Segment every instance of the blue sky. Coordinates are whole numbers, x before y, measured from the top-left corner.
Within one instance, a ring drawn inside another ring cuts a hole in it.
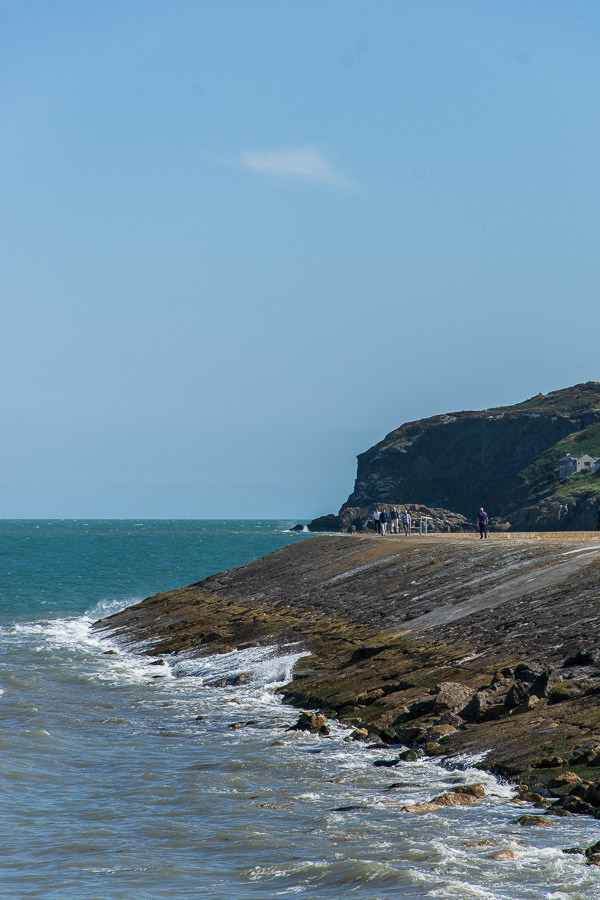
[[[493,407],[600,376],[598,341],[600,66],[597,50],[600,8],[596,2],[417,0],[303,0],[118,0],[0,0],[0,249],[3,307],[0,362],[2,368],[1,517],[310,517],[338,509],[352,489],[357,455],[403,422],[451,410]]]

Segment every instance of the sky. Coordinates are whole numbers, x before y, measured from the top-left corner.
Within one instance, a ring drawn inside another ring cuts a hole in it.
[[[1,376],[0,518],[309,518],[338,510],[353,488],[357,456],[402,423],[443,412],[493,407],[600,377],[598,327],[600,160],[600,5],[594,0],[410,0],[0,0],[0,206]]]

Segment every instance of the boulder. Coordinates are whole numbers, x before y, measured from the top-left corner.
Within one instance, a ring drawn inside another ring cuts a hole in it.
[[[478,802],[478,798],[470,794],[454,791],[450,791],[434,798],[432,802],[440,806],[452,807],[461,806],[470,806],[474,805]]]
[[[583,744],[575,748],[570,761],[572,765],[579,765],[596,766],[600,765],[600,744],[595,741],[588,741]]]
[[[421,758],[418,752],[412,749],[409,749],[402,752],[399,757],[400,761],[411,762],[415,762]]]
[[[539,760],[536,760],[534,764],[534,768],[556,768],[565,767],[568,765],[568,761],[562,757],[557,755],[545,757]]]
[[[318,517],[310,522],[307,527],[310,532],[338,532],[340,529],[340,517],[334,514],[329,514]]]
[[[449,735],[457,732],[457,728],[451,725],[442,724],[440,725],[434,725],[429,728],[427,732],[427,737],[429,741],[434,741],[438,742],[445,737]]]
[[[477,783],[473,784],[461,785],[452,789],[452,792],[460,794],[465,794],[470,795],[478,799],[485,797],[485,790],[481,784]]]
[[[566,786],[572,786],[581,782],[582,780],[580,776],[571,771],[567,771],[558,775],[550,780],[548,783],[548,787],[553,788],[562,788]]]
[[[600,666],[600,650],[596,648],[589,650],[580,650],[569,656],[564,660],[563,665],[565,668],[577,666]]]
[[[439,810],[439,806],[434,802],[422,802],[404,806],[399,810],[402,812],[413,812],[417,813],[426,812],[434,812]]]
[[[563,702],[571,700],[581,696],[585,693],[585,687],[579,682],[573,679],[558,681],[548,690],[548,702],[551,704]]]
[[[308,731],[312,733],[317,733],[323,735],[327,735],[330,733],[325,716],[320,713],[308,712],[303,712],[294,726],[289,726],[288,730]]]
[[[507,849],[508,850],[502,850],[492,854],[490,858],[493,859],[502,861],[513,860],[515,859],[515,852],[511,850]]]
[[[473,695],[474,691],[466,686],[456,682],[442,682],[434,688],[435,697],[433,703],[433,711],[437,713],[444,712],[450,712],[454,713],[465,706],[469,701]]]
[[[424,746],[424,751],[427,756],[433,757],[443,755],[444,751],[443,747],[439,742],[435,741],[427,741]]]
[[[492,688],[477,691],[467,705],[460,710],[459,714],[461,718],[468,722],[477,723],[493,720],[500,718],[506,714],[506,708],[504,707],[503,698],[499,696],[500,692]]]
[[[583,800],[597,808],[600,807],[600,781],[596,781],[586,786],[585,791],[582,795]]]
[[[464,723],[463,719],[455,713],[450,712],[446,712],[441,715],[435,724],[438,725],[450,725],[458,730]]]
[[[552,824],[551,820],[544,816],[538,815],[523,815],[516,820],[515,825],[533,827],[542,826],[551,826]]]
[[[592,804],[584,800],[577,796],[569,795],[554,802],[549,809],[553,812],[560,810],[565,811],[577,815],[589,815],[594,816],[596,812],[596,807]]]

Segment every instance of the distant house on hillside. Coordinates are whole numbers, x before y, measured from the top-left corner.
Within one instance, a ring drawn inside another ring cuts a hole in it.
[[[599,471],[600,458],[591,456],[587,454],[576,456],[571,454],[567,454],[559,460],[559,478],[565,478],[580,472],[589,471]]]

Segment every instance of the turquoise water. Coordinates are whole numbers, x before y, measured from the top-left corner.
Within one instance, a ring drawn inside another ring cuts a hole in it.
[[[0,896],[12,898],[216,898],[366,898],[479,897],[494,900],[600,898],[600,871],[560,852],[564,846],[589,845],[600,837],[598,822],[582,818],[556,820],[552,828],[523,830],[513,824],[518,815],[531,809],[513,806],[512,788],[473,768],[467,757],[451,770],[426,759],[389,770],[371,765],[375,759],[392,755],[347,741],[348,731],[334,725],[329,739],[285,730],[299,714],[279,701],[275,688],[288,680],[303,648],[299,645],[234,652],[218,656],[166,658],[166,667],[90,632],[92,621],[157,592],[179,587],[306,537],[289,532],[290,522],[90,521],[0,521],[0,797]],[[417,815],[400,811],[405,804],[428,799],[456,783],[483,781],[488,795],[477,807]],[[216,687],[215,681],[244,672],[253,676],[241,686]],[[516,859],[499,862],[491,854],[508,848]]]

